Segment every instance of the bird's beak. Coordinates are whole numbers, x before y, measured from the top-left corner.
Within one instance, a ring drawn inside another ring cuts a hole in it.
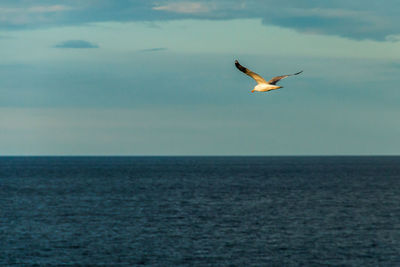
[[[252,90],[251,93],[254,93],[255,91],[256,90]]]

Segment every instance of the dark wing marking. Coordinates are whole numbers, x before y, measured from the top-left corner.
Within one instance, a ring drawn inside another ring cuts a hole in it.
[[[304,71],[302,71],[292,74],[285,75],[273,77],[270,81],[268,81],[269,84],[274,85],[280,81],[280,80],[290,76],[297,75],[303,72]]]
[[[263,83],[267,83],[264,78],[263,78],[259,75],[246,68],[239,64],[239,63],[236,59],[235,62],[235,66],[242,72],[248,75],[254,79],[258,84]]]

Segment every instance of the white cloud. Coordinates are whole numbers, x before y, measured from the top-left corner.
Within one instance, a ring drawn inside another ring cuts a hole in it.
[[[61,12],[73,9],[71,7],[63,5],[51,5],[49,6],[42,6],[20,7],[11,8],[9,7],[0,7],[0,23],[10,23],[16,25],[22,25],[40,22],[45,22],[49,20],[46,19],[47,15],[52,13]]]
[[[159,10],[172,12],[176,13],[191,14],[201,13],[205,13],[209,12],[214,9],[212,6],[207,5],[203,3],[195,2],[179,2],[175,3],[171,3],[161,6],[159,6],[153,7],[153,10]]]
[[[400,35],[388,35],[385,39],[386,41],[393,42],[400,42]]]
[[[67,6],[61,5],[53,5],[51,6],[36,6],[28,8],[28,12],[38,13],[42,13],[57,12],[71,10],[72,8]]]
[[[64,11],[71,10],[72,8],[67,6],[61,5],[54,5],[50,6],[34,6],[26,8],[0,8],[0,15],[4,15],[12,13],[21,13],[19,14],[26,13],[47,13]]]

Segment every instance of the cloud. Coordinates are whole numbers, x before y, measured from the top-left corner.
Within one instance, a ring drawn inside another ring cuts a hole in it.
[[[343,9],[333,8],[291,8],[287,9],[288,14],[289,14],[293,16],[306,17],[312,16],[326,18],[351,18],[357,16],[361,16],[361,19],[366,19],[365,15],[366,16],[370,16],[373,15],[368,12],[362,11],[355,11]]]
[[[165,51],[168,49],[164,47],[157,47],[159,48],[155,48],[145,49],[139,50],[139,52],[158,52]]]
[[[203,13],[208,12],[212,9],[210,7],[203,3],[197,2],[177,2],[175,3],[169,3],[165,5],[153,7],[153,10],[157,10],[166,11],[177,13],[190,14]]]
[[[332,7],[311,7],[294,8],[290,7],[279,10],[279,12],[273,12],[268,16],[262,16],[263,24],[268,25],[274,25],[282,27],[291,28],[301,32],[305,32],[332,35],[336,35],[348,38],[361,40],[362,39],[371,39],[383,41],[387,40],[386,36],[394,34],[398,30],[388,22],[389,17],[385,16],[380,16],[378,13],[371,10],[354,9],[348,8],[348,9]]]
[[[396,35],[388,35],[384,38],[388,41],[393,42],[399,42],[400,40],[400,34]]]
[[[64,5],[52,5],[50,6],[41,6],[21,7],[14,7],[16,8],[8,7],[10,8],[4,7],[0,7],[0,15],[4,16],[4,15],[16,13],[20,14],[25,13],[46,13],[55,12],[66,11],[71,9],[72,8]]]
[[[71,9],[72,8],[67,6],[61,5],[53,5],[51,6],[34,6],[27,9],[28,12],[39,13],[57,12],[66,11]]]
[[[34,5],[29,5],[29,1],[19,0],[2,0],[0,7],[0,29],[25,29],[45,27],[53,27],[69,25],[77,25],[96,22],[117,21],[121,22],[136,21],[161,21],[183,19],[213,19],[224,20],[249,18],[261,20],[264,25],[273,25],[293,29],[302,32],[340,36],[353,39],[369,39],[383,41],[394,41],[398,40],[389,36],[400,35],[400,28],[396,25],[400,23],[398,0],[387,0],[384,5],[377,5],[375,0],[359,0],[349,1],[345,0],[327,1],[303,0],[304,1],[290,0],[199,0],[192,1],[186,0],[150,0],[146,1],[140,0],[89,0],[85,1],[75,0],[68,1],[68,6],[62,0],[37,0]]]
[[[36,6],[16,6],[0,7],[0,27],[13,29],[23,27],[33,26],[33,27],[45,24],[50,24],[59,19],[59,18],[56,14],[71,10],[74,8],[68,6],[62,5],[38,5]]]
[[[60,48],[98,48],[100,47],[96,44],[94,44],[84,40],[67,40],[56,45],[53,47]]]

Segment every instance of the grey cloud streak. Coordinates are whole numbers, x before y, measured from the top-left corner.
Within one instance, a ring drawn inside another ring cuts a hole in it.
[[[98,48],[100,47],[96,44],[94,44],[84,40],[69,40],[62,42],[54,46],[56,48],[73,48],[77,49],[82,48]]]

